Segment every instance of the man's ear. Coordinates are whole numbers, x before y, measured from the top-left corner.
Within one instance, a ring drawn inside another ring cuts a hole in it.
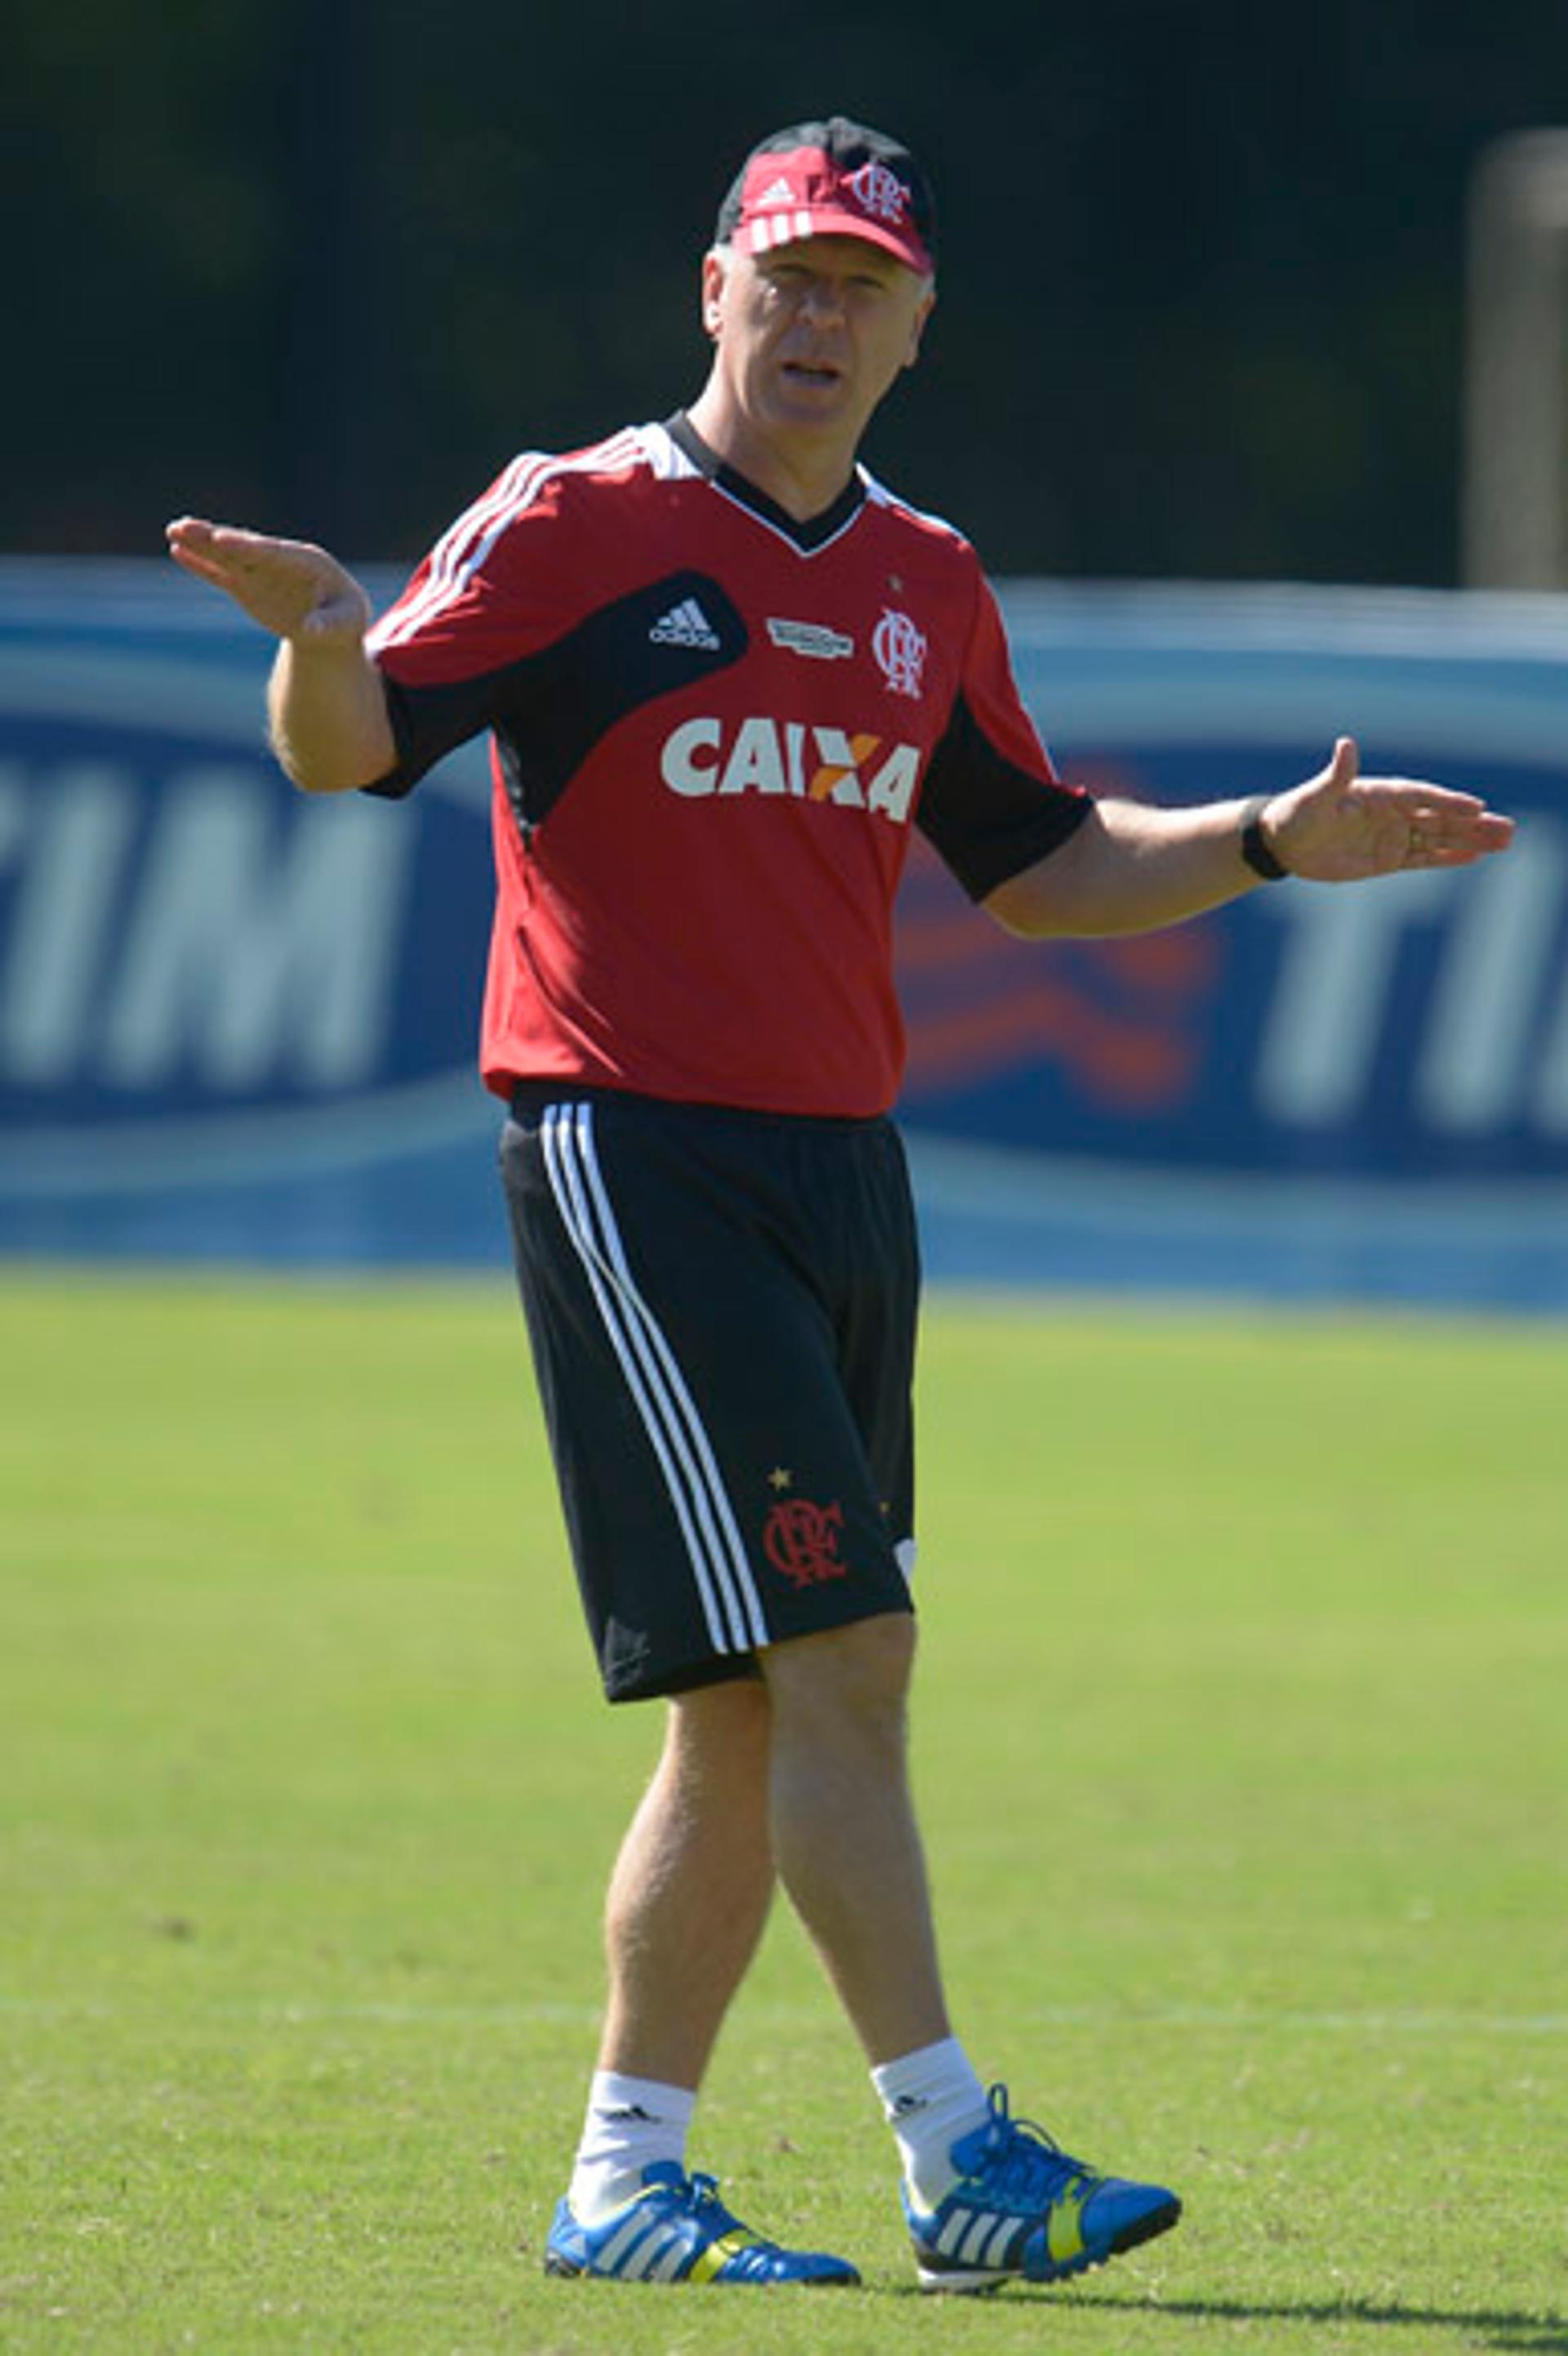
[[[915,317],[902,365],[904,369],[913,369],[919,358],[925,327],[935,305],[936,297],[934,286],[931,285],[924,294]]]
[[[716,338],[721,326],[723,292],[727,281],[729,258],[722,249],[713,248],[705,255],[702,266],[701,284],[701,309],[704,330],[710,338]]]

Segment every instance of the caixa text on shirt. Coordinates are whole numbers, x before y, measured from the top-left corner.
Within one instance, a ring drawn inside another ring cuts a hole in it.
[[[692,717],[672,731],[662,748],[660,769],[666,785],[688,797],[751,792],[791,796],[876,811],[900,825],[908,822],[920,774],[923,748],[908,743],[891,744],[880,734],[763,716],[743,719],[727,740],[725,723],[716,717]]]

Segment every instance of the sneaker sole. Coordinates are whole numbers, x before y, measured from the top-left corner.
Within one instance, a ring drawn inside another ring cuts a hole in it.
[[[576,2279],[588,2277],[590,2269],[569,2259],[552,2250],[546,2250],[541,2270],[548,2276]]]
[[[923,2293],[987,2296],[1012,2281],[1051,2284],[1091,2271],[1171,2230],[1179,2221],[1183,2211],[1179,2200],[1174,2200],[1132,2222],[1102,2249],[1089,2249],[1039,2274],[1027,2275],[1020,2269],[1003,2271],[929,2266],[917,2256],[918,2283]]]
[[[548,2276],[563,2279],[651,2283],[652,2287],[690,2287],[687,2276],[677,2276],[666,2281],[646,2277],[616,2276],[569,2259],[557,2252],[547,2250],[541,2270]],[[699,2287],[826,2290],[861,2287],[861,2276],[851,2269],[840,2275],[801,2277],[771,2282],[742,2278],[701,2284]]]

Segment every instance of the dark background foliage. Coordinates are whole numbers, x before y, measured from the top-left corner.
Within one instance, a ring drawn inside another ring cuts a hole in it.
[[[1465,192],[1480,149],[1504,131],[1562,120],[1568,103],[1568,11],[1555,0],[1315,0],[1291,10],[1232,0],[881,1],[749,11],[697,0],[674,10],[397,0],[6,0],[0,178],[11,270],[0,547],[152,553],[165,516],[187,508],[325,540],[350,558],[411,558],[517,447],[569,447],[689,396],[705,367],[695,303],[697,263],[727,179],[753,139],[796,117],[840,109],[900,132],[927,158],[943,202],[941,305],[926,359],[879,420],[867,456],[891,484],[964,525],[996,572],[1452,582],[1456,566]]]

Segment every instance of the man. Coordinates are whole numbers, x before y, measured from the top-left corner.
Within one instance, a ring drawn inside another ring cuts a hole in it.
[[[324,551],[186,519],[169,528],[172,553],[280,636],[270,710],[278,755],[305,789],[404,793],[445,750],[485,726],[495,733],[497,905],[484,1019],[484,1076],[510,1108],[502,1150],[523,1297],[584,1601],[610,1697],[667,1697],[667,1744],[613,1874],[606,1908],[609,2006],[581,2146],[546,2256],[555,2273],[724,2283],[855,2282],[847,2260],[784,2247],[744,2228],[686,2162],[685,2136],[709,2056],[780,1879],[808,1929],[862,2044],[901,2159],[903,2201],[923,2287],[962,2291],[1072,2276],[1174,2225],[1180,2203],[1164,2188],[1095,2173],[987,2093],[950,2027],[905,1769],[904,1708],[913,1654],[911,1381],[918,1263],[901,1150],[889,1120],[903,1045],[891,978],[891,905],[913,825],[920,825],[976,901],[1016,934],[1115,933],[1179,921],[1287,872],[1328,884],[1469,861],[1506,846],[1512,828],[1474,798],[1407,780],[1361,779],[1348,738],[1317,777],[1273,797],[1171,812],[1089,798],[1058,781],[1016,696],[994,600],[965,541],[893,498],[856,465],[865,426],[919,348],[935,299],[933,203],[915,159],[882,134],[837,118],[793,127],[753,150],[726,199],[700,285],[712,369],[690,411],[565,457],[522,455],[450,530],[373,632],[363,592]]]

